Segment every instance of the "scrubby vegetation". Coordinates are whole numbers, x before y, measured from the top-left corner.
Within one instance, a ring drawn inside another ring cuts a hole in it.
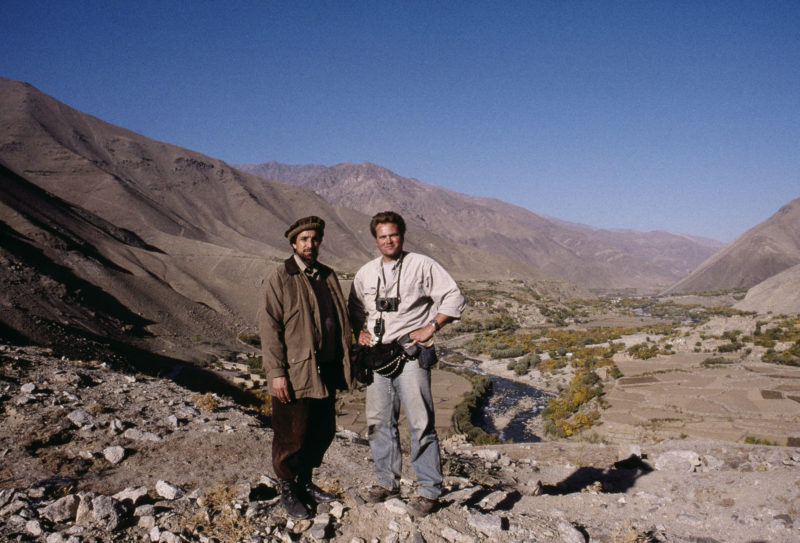
[[[509,314],[497,314],[481,322],[475,320],[465,319],[454,324],[451,330],[456,333],[466,333],[495,330],[511,331],[516,330],[518,326]]]
[[[752,436],[745,436],[744,442],[748,444],[758,445],[777,446],[778,444],[766,439],[763,439]]]
[[[231,504],[237,492],[236,486],[224,483],[218,483],[206,491],[203,497],[204,506],[202,514],[198,514],[186,523],[192,530],[196,530],[217,541],[241,541],[247,539],[248,534],[253,533],[253,527],[249,519],[239,513]]]
[[[220,400],[214,393],[208,393],[202,394],[196,393],[192,395],[192,400],[195,404],[198,410],[204,413],[211,413],[217,410],[220,405]]]
[[[519,357],[525,353],[523,347],[518,345],[510,346],[500,343],[490,350],[489,355],[494,359],[502,359]]]
[[[793,366],[800,366],[800,339],[796,343],[786,350],[778,352],[773,349],[769,349],[762,358],[766,362],[774,363]]]
[[[706,367],[717,367],[723,365],[728,365],[733,363],[732,359],[721,357],[710,357],[705,359],[701,362],[701,366]]]
[[[252,408],[262,414],[267,416],[271,415],[271,397],[267,392],[266,388],[263,388],[252,391],[252,395],[259,400],[257,403],[251,404],[251,408]]]
[[[800,366],[800,316],[793,319],[784,319],[765,329],[766,323],[761,321],[757,323],[753,338],[753,344],[768,348],[762,359],[766,362],[795,366]],[[783,350],[777,350],[778,343],[793,343],[789,347]]]
[[[745,358],[755,349],[765,362],[800,366],[800,319],[783,317],[756,322],[755,331],[728,330],[717,336],[703,330],[691,348],[686,345],[689,337],[697,337],[697,329],[716,317],[749,316],[753,315],[724,305],[712,306],[712,299],[699,304],[675,303],[688,298],[628,297],[600,297],[587,300],[545,301],[534,288],[520,280],[500,287],[492,282],[472,283],[463,288],[468,300],[468,311],[460,321],[446,328],[440,337],[444,339],[466,334],[469,338],[458,351],[442,352],[447,362],[456,366],[465,362],[465,354],[503,361],[508,370],[521,377],[534,371],[553,375],[552,381],[558,388],[558,395],[550,400],[543,414],[546,432],[551,436],[568,437],[580,433],[598,422],[603,404],[603,379],[616,379],[622,376],[612,357],[621,352],[640,360],[669,355],[681,348],[710,354],[700,365],[708,368],[723,367]],[[455,426],[475,444],[497,443],[499,438],[474,425],[474,419],[485,397],[491,390],[491,378],[465,371],[474,386],[455,410]],[[237,337],[244,343],[258,348],[260,342],[257,333],[243,332]],[[633,335],[646,336],[642,342],[627,346],[620,340]],[[592,326],[592,322],[641,323],[633,326]],[[252,357],[246,363],[255,371],[261,371],[260,358]],[[263,411],[268,410],[269,397],[265,395],[263,406],[253,406]],[[729,293],[707,293],[708,297],[733,294]],[[612,316],[603,320],[597,315]]]
[[[495,289],[497,283],[490,281],[480,285],[473,284],[461,285],[462,291],[466,296],[469,310],[469,314],[464,316],[462,320],[445,329],[444,334],[448,335],[497,330],[512,331],[518,329],[519,325],[518,318],[511,313],[513,306],[532,307],[533,303],[541,298],[535,288],[521,281],[516,281],[501,291]]]
[[[264,376],[262,358],[261,356],[250,356],[246,359],[246,363],[251,369],[251,370],[262,374]]]
[[[530,333],[509,333],[495,332],[479,334],[464,346],[471,354],[487,354],[493,359],[511,358],[506,367],[519,375],[525,375],[533,368],[543,372],[553,372],[568,366],[576,370],[569,387],[552,400],[543,414],[546,420],[546,432],[556,436],[566,437],[591,426],[600,418],[597,409],[583,409],[587,403],[602,395],[602,384],[594,370],[607,365],[610,369],[608,375],[614,379],[622,375],[612,361],[613,355],[624,347],[612,341],[632,330],[616,328],[593,328],[585,330],[548,329]]]
[[[626,352],[634,358],[645,360],[657,356],[660,351],[659,345],[655,344],[640,343],[640,344],[633,345],[627,348]]]
[[[569,388],[556,398],[549,400],[548,405],[542,413],[546,420],[545,429],[548,434],[559,437],[568,437],[583,429],[589,428],[598,420],[600,415],[596,408],[586,408],[590,401],[602,395],[602,387],[599,376],[593,371],[584,369],[577,372],[571,380]]]
[[[562,358],[568,355],[573,356],[590,353],[595,355],[599,352],[607,353],[609,349],[617,349],[612,346],[604,346],[589,348],[590,345],[597,345],[609,343],[625,334],[634,333],[639,329],[608,328],[595,328],[588,330],[545,329],[536,332],[520,333],[497,331],[479,333],[471,340],[464,344],[464,348],[473,355],[486,354],[496,359],[516,357],[532,353],[537,354],[548,353],[549,358]]]
[[[259,348],[261,348],[260,336],[256,333],[250,332],[242,332],[236,337],[242,342],[249,345]]]
[[[507,369],[514,371],[518,375],[524,375],[528,373],[531,368],[536,368],[541,362],[540,356],[534,353],[529,353],[517,360],[513,360],[507,364]]]

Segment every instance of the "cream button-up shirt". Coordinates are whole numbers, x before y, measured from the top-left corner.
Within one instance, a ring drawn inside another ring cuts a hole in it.
[[[402,258],[394,262],[392,277],[382,271],[382,256],[367,263],[359,269],[354,278],[348,301],[349,311],[356,336],[363,328],[371,334],[373,343],[377,341],[374,331],[376,321],[382,316],[385,324],[385,331],[382,342],[387,343],[426,325],[439,313],[458,319],[465,308],[466,300],[455,281],[445,269],[430,257],[416,253],[404,252]],[[379,312],[376,307],[376,297],[399,297],[398,312]]]

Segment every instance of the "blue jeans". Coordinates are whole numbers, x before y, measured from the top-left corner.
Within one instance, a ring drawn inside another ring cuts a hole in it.
[[[402,464],[398,427],[398,420],[401,403],[411,432],[411,446],[410,459],[417,477],[419,495],[430,498],[438,498],[442,492],[442,472],[438,437],[435,430],[430,370],[420,368],[417,360],[408,360],[401,374],[391,379],[374,373],[374,382],[367,387],[366,410],[369,440],[378,484],[390,490],[398,489]]]

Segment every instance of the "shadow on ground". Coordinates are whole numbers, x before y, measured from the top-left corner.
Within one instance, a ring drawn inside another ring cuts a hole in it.
[[[562,481],[554,485],[543,485],[543,493],[551,495],[562,495],[580,492],[584,489],[599,484],[602,491],[608,493],[624,493],[635,485],[637,479],[653,471],[653,468],[637,456],[632,455],[626,459],[614,463],[612,467],[603,469],[591,467],[581,467]]]

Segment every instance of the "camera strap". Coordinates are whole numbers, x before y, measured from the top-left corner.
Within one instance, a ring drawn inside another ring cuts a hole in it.
[[[399,290],[402,268],[405,252],[400,257],[396,267],[397,268],[393,279],[396,284],[396,296],[399,301],[400,297],[400,293]],[[380,268],[380,272],[378,275],[377,281],[375,298],[378,299],[381,288],[381,280],[383,280],[385,286],[389,288],[389,285],[385,278],[383,265],[381,262]],[[388,292],[384,293],[388,295]]]
[[[377,335],[377,342],[378,344],[382,343],[382,339],[385,332],[385,322],[383,318],[383,312],[379,310],[379,315],[376,324],[375,328],[380,331]],[[378,274],[375,297],[375,305],[377,310],[378,304],[381,282],[382,272],[382,268],[381,270],[381,274]]]
[[[405,252],[403,252],[400,257],[398,263],[396,264],[397,268],[394,277],[396,284],[396,297],[399,304],[400,298],[400,291],[399,291],[402,267],[405,254]],[[384,284],[387,284],[384,274],[384,269],[382,261],[379,268],[380,270],[377,279],[375,298],[377,309],[381,290],[381,280],[383,279]],[[383,311],[379,311],[379,315],[378,320],[381,324],[380,329],[380,333],[378,336],[378,343],[381,343],[385,330],[385,322],[383,318]]]

